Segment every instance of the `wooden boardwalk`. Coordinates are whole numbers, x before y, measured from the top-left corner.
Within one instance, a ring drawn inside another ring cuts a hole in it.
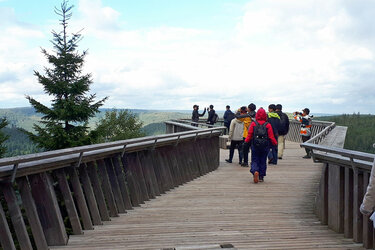
[[[277,166],[269,166],[264,183],[253,184],[248,168],[241,167],[237,164],[238,158],[234,158],[234,163],[228,164],[223,161],[229,155],[227,150],[221,150],[221,165],[217,170],[174,189],[161,196],[110,221],[101,226],[95,226],[95,230],[85,231],[84,235],[76,236],[70,236],[69,243],[66,247],[56,247],[55,249],[67,248],[72,249],[161,249],[165,248],[190,249],[206,249],[225,243],[231,244],[238,249],[315,249],[319,248],[340,249],[362,249],[362,244],[353,244],[352,239],[345,239],[342,234],[337,234],[321,224],[313,213],[314,200],[321,172],[321,164],[315,164],[310,160],[302,159],[304,152],[297,143],[288,142],[284,157]]]

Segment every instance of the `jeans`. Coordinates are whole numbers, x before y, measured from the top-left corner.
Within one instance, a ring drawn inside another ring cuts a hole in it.
[[[251,158],[252,159],[250,172],[253,174],[257,171],[259,172],[259,177],[262,178],[265,176],[266,176],[267,164],[266,164],[268,152],[269,152],[269,148],[259,149],[253,146],[251,148],[252,151]]]
[[[278,154],[278,147],[277,145],[275,146],[271,144],[269,154],[268,152],[268,157],[271,163],[276,164],[277,164]],[[279,137],[275,136],[276,141],[279,139],[277,138]]]

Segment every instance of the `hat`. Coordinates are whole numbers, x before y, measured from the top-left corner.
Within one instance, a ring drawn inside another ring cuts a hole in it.
[[[198,107],[199,107],[199,105],[195,105],[197,104],[193,105],[193,108]]]
[[[302,111],[306,113],[308,115],[310,112],[311,111],[307,108],[304,108]]]

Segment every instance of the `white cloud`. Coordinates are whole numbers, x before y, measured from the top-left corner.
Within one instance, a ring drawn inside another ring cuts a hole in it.
[[[220,26],[215,30],[205,30],[197,28],[164,27],[144,28],[133,30],[124,28],[126,18],[118,11],[98,1],[79,0],[78,9],[74,9],[70,30],[74,32],[83,28],[84,39],[79,49],[89,48],[85,70],[93,73],[93,81],[92,92],[96,92],[98,97],[111,96],[105,106],[118,108],[189,109],[195,102],[205,106],[212,103],[219,109],[223,109],[227,103],[234,107],[254,102],[264,107],[271,103],[282,103],[287,111],[309,107],[314,112],[372,112],[371,105],[375,104],[375,92],[370,90],[374,83],[375,69],[374,55],[375,51],[375,29],[373,23],[375,12],[375,2],[368,0],[356,1],[342,0],[253,0],[246,5],[243,15],[231,32],[227,34],[221,33]],[[37,92],[41,90],[32,74],[32,70],[43,65],[43,59],[38,48],[27,48],[26,39],[47,39],[47,35],[40,31],[19,26],[8,28],[6,37],[0,37],[0,43],[22,53],[15,53],[19,59],[8,53],[4,58],[12,58],[10,63],[0,58],[0,67],[7,71],[17,72],[18,79],[24,79],[13,89],[25,89]],[[22,70],[22,65],[28,65],[29,70]],[[0,53],[5,52],[4,46],[0,46]],[[364,95],[368,101],[362,101]],[[14,93],[9,90],[9,96]]]

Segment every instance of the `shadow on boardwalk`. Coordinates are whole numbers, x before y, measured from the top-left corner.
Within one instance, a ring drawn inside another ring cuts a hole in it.
[[[315,164],[310,160],[302,159],[304,152],[297,143],[288,142],[284,157],[277,166],[269,166],[264,183],[253,184],[248,168],[241,167],[236,163],[238,159],[234,158],[234,163],[228,164],[223,161],[229,155],[227,150],[221,150],[221,164],[219,169],[170,191],[158,198],[107,222],[102,226],[96,226],[94,231],[86,231],[82,236],[71,236],[67,248],[72,249],[153,249],[172,248],[184,246],[197,246],[214,245],[229,243],[239,249],[315,249],[319,248],[352,249],[362,249],[362,245],[353,243],[351,239],[344,239],[343,235],[335,233],[320,223],[313,213],[314,200],[321,171],[321,164]]]

